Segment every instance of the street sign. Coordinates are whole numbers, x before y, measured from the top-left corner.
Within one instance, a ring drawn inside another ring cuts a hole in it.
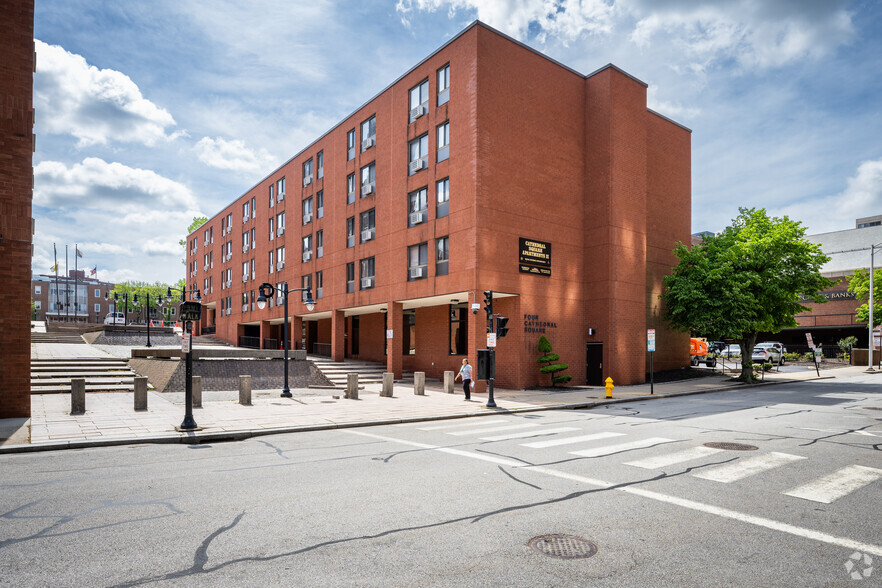
[[[806,333],[806,337],[808,346],[811,348],[815,347],[814,346],[811,333]]]
[[[190,353],[191,349],[191,335],[188,333],[184,333],[182,337],[182,353]]]
[[[201,305],[199,302],[191,301],[181,302],[180,312],[181,320],[186,321],[201,321]]]
[[[656,333],[655,329],[647,329],[647,350],[651,352],[655,352],[655,343]]]
[[[393,330],[391,329],[387,329],[386,332],[386,339],[393,339]]]
[[[488,333],[487,336],[487,347],[495,347],[496,345],[496,340],[497,338],[496,333]]]

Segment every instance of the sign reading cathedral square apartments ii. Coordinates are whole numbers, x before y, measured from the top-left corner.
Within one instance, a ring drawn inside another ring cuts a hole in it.
[[[537,241],[524,238],[519,238],[519,272],[547,276],[551,276],[551,244],[546,242]]]

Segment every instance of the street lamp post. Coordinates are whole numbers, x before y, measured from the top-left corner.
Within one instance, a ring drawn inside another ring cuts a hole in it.
[[[185,363],[185,416],[183,421],[179,428],[183,431],[191,431],[198,428],[193,415],[192,386],[192,320],[186,320],[184,326],[185,330],[182,336],[187,338],[186,344]],[[181,302],[186,302],[186,290],[168,287],[166,301],[170,302],[172,298],[172,289],[181,293]],[[191,288],[191,297],[194,302],[199,302],[201,297],[198,289]]]
[[[127,326],[128,302],[128,292],[125,292],[123,296],[125,306],[123,314],[124,314],[124,326]],[[118,302],[119,298],[118,293],[114,291],[113,295],[114,303],[114,312],[118,311]],[[114,325],[116,324],[114,319]]]
[[[299,291],[306,292],[306,299],[304,303],[308,311],[312,311],[316,305],[312,297],[310,288],[297,288],[289,289],[286,283],[279,286],[275,286],[270,283],[262,283],[259,288],[259,295],[257,299],[257,305],[259,309],[264,309],[266,305],[266,301],[268,297],[272,297],[276,291],[283,295],[284,303],[283,340],[284,338],[284,386],[280,397],[291,398],[292,396],[289,386],[288,357],[289,353],[288,316],[288,297],[289,293]]]
[[[876,248],[882,248],[882,243],[876,244],[870,246],[871,254],[869,289],[869,297],[868,344],[868,364],[867,373],[874,373],[873,364],[874,338],[874,320],[873,316],[874,294],[874,253]]]
[[[146,300],[146,316],[145,325],[147,332],[147,340],[146,347],[152,347],[150,337],[149,313],[150,307],[150,294],[149,292],[144,296]],[[138,294],[136,293],[133,298],[133,301],[135,305],[139,304]],[[159,296],[157,296],[157,306],[158,304],[158,300]]]

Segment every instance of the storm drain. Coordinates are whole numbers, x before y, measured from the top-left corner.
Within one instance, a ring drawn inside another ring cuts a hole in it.
[[[744,451],[750,451],[757,450],[758,446],[728,442],[710,442],[702,444],[706,447],[723,450]]]
[[[573,559],[588,558],[596,554],[598,549],[596,544],[583,538],[569,535],[554,534],[539,536],[532,538],[528,543],[531,549],[538,553],[551,557],[562,559]]]

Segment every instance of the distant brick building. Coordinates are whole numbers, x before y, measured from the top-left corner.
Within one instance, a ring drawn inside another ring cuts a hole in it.
[[[677,262],[671,251],[678,242],[690,243],[691,205],[691,131],[646,108],[646,84],[611,65],[585,76],[479,23],[474,23],[188,236],[188,287],[202,290],[204,307],[201,330],[214,330],[222,340],[275,348],[281,339],[281,298],[262,311],[255,304],[261,282],[310,288],[318,306],[310,313],[297,296],[290,300],[294,345],[338,360],[349,357],[385,362],[389,371],[418,370],[437,378],[486,346],[485,312],[472,313],[471,304],[481,304],[484,290],[495,291],[494,311],[510,318],[510,334],[497,343],[497,385],[520,388],[549,383],[536,364],[538,338],[544,333],[578,384],[598,384],[609,375],[619,384],[643,382],[648,369],[647,328],[656,328],[655,370],[689,365],[688,336],[669,330],[661,317],[662,278]]]
[[[0,36],[0,142],[0,281],[3,285],[4,300],[0,309],[0,418],[30,417],[30,294],[33,223],[31,210],[33,185],[34,117],[32,101],[35,63],[34,30],[34,0],[0,0],[3,27]]]
[[[37,275],[32,281],[32,298],[35,304],[35,320],[42,321],[96,323],[102,322],[107,313],[116,309],[111,295],[115,284],[86,277],[83,270],[69,270],[69,277],[50,275]]]

